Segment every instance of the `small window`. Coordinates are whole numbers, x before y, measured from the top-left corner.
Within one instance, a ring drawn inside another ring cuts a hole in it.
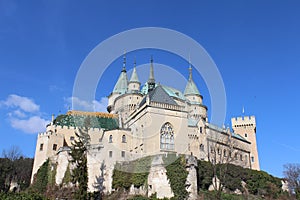
[[[126,143],[126,136],[124,134],[122,137],[122,143]]]
[[[251,156],[251,162],[254,162],[254,156]]]
[[[113,141],[113,136],[111,134],[109,137],[109,143],[112,143]]]
[[[211,153],[214,153],[214,148],[212,146],[210,147]]]
[[[53,144],[53,150],[56,151],[57,149],[57,144]]]
[[[202,128],[201,126],[199,130],[200,132],[201,134],[202,132]]]
[[[204,145],[202,144],[200,144],[200,150],[203,151],[204,151]]]
[[[246,139],[248,135],[247,134],[246,132],[245,135]]]
[[[218,147],[217,151],[219,155],[221,155],[221,151]]]
[[[224,149],[223,153],[225,158],[226,156],[227,158],[227,153],[225,149]]]
[[[240,161],[243,161],[243,157],[241,153],[240,157]]]
[[[121,151],[121,155],[124,159],[125,155],[125,151]]]
[[[74,136],[71,136],[70,139],[70,141],[73,141],[74,140]]]
[[[40,145],[40,151],[43,151],[43,148],[44,144],[42,142]]]
[[[111,159],[113,152],[112,151],[109,151],[109,156]]]
[[[236,152],[235,154],[235,160],[239,159],[238,158],[238,154]]]

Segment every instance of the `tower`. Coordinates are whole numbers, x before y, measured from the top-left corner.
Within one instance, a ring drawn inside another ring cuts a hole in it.
[[[128,79],[126,71],[126,56],[124,52],[123,61],[123,67],[120,75],[117,82],[114,87],[113,91],[108,97],[108,103],[107,110],[109,113],[113,111],[114,109],[113,105],[116,98],[121,95],[127,93],[128,89]]]
[[[154,74],[153,63],[153,59],[151,55],[150,66],[150,72],[148,82],[147,80],[148,86],[148,92],[152,91],[155,87],[155,81]]]
[[[128,85],[128,89],[130,93],[137,93],[139,92],[141,83],[140,83],[136,70],[136,61],[134,61],[134,66],[132,74]]]
[[[203,100],[203,98],[198,89],[192,77],[192,68],[190,63],[189,68],[189,77],[184,93],[185,98],[188,99],[189,103],[190,103],[189,114],[190,118],[194,118],[197,119],[201,118],[204,120],[206,120],[207,116],[207,108],[206,106],[202,104]]]
[[[247,140],[251,142],[251,151],[250,156],[251,168],[256,170],[260,170],[259,160],[257,147],[256,140],[256,123],[255,116],[242,116],[244,117],[231,118],[232,128],[234,132],[240,135],[246,139]]]

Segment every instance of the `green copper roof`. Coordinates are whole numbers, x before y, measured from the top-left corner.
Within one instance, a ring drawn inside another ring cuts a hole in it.
[[[136,67],[134,67],[130,80],[130,82],[138,82],[139,84],[139,79],[136,71]]]
[[[184,100],[185,100],[185,98],[181,91],[178,90],[174,88],[168,86],[162,85],[163,89],[167,92],[169,96],[177,98]]]
[[[54,121],[54,125],[62,126],[79,127],[83,127],[84,125],[85,119],[88,117],[84,115],[58,115]],[[106,130],[110,130],[117,129],[118,127],[118,119],[116,118],[110,118],[93,116],[89,116],[90,120],[90,127],[93,128],[101,128]]]
[[[197,87],[192,78],[192,69],[190,65],[189,70],[189,79],[186,86],[184,93],[184,95],[200,95],[200,93]]]
[[[189,80],[186,86],[184,93],[184,95],[188,95],[193,94],[193,95],[197,94],[195,95],[200,95],[200,93],[196,85],[193,80]]]
[[[126,70],[122,70],[122,71],[116,84],[113,90],[113,93],[116,93],[123,94],[127,92],[128,84],[128,80]]]

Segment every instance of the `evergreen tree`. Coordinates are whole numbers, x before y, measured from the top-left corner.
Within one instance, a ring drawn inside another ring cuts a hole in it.
[[[71,148],[70,154],[71,158],[71,162],[74,166],[74,168],[72,171],[72,181],[76,186],[77,184],[78,190],[76,191],[75,198],[78,199],[87,199],[88,178],[87,159],[87,154],[90,144],[90,138],[88,134],[88,130],[90,126],[90,119],[91,118],[87,117],[84,122],[84,127],[77,130],[79,131],[74,134],[78,137],[74,141]]]

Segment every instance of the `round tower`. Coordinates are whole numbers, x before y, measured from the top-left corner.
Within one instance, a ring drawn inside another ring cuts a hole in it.
[[[123,94],[127,93],[128,89],[128,79],[126,69],[126,57],[124,53],[123,62],[123,67],[120,75],[117,82],[114,87],[113,91],[108,97],[108,103],[107,110],[110,114],[110,112],[114,113],[114,102],[116,98]]]
[[[207,107],[201,102],[203,102],[203,98],[198,89],[196,85],[193,80],[192,75],[192,68],[190,63],[189,70],[189,79],[186,86],[184,93],[185,98],[188,100],[189,110],[188,109],[189,115],[192,118],[198,119],[201,118],[205,120],[206,120],[207,116]]]

